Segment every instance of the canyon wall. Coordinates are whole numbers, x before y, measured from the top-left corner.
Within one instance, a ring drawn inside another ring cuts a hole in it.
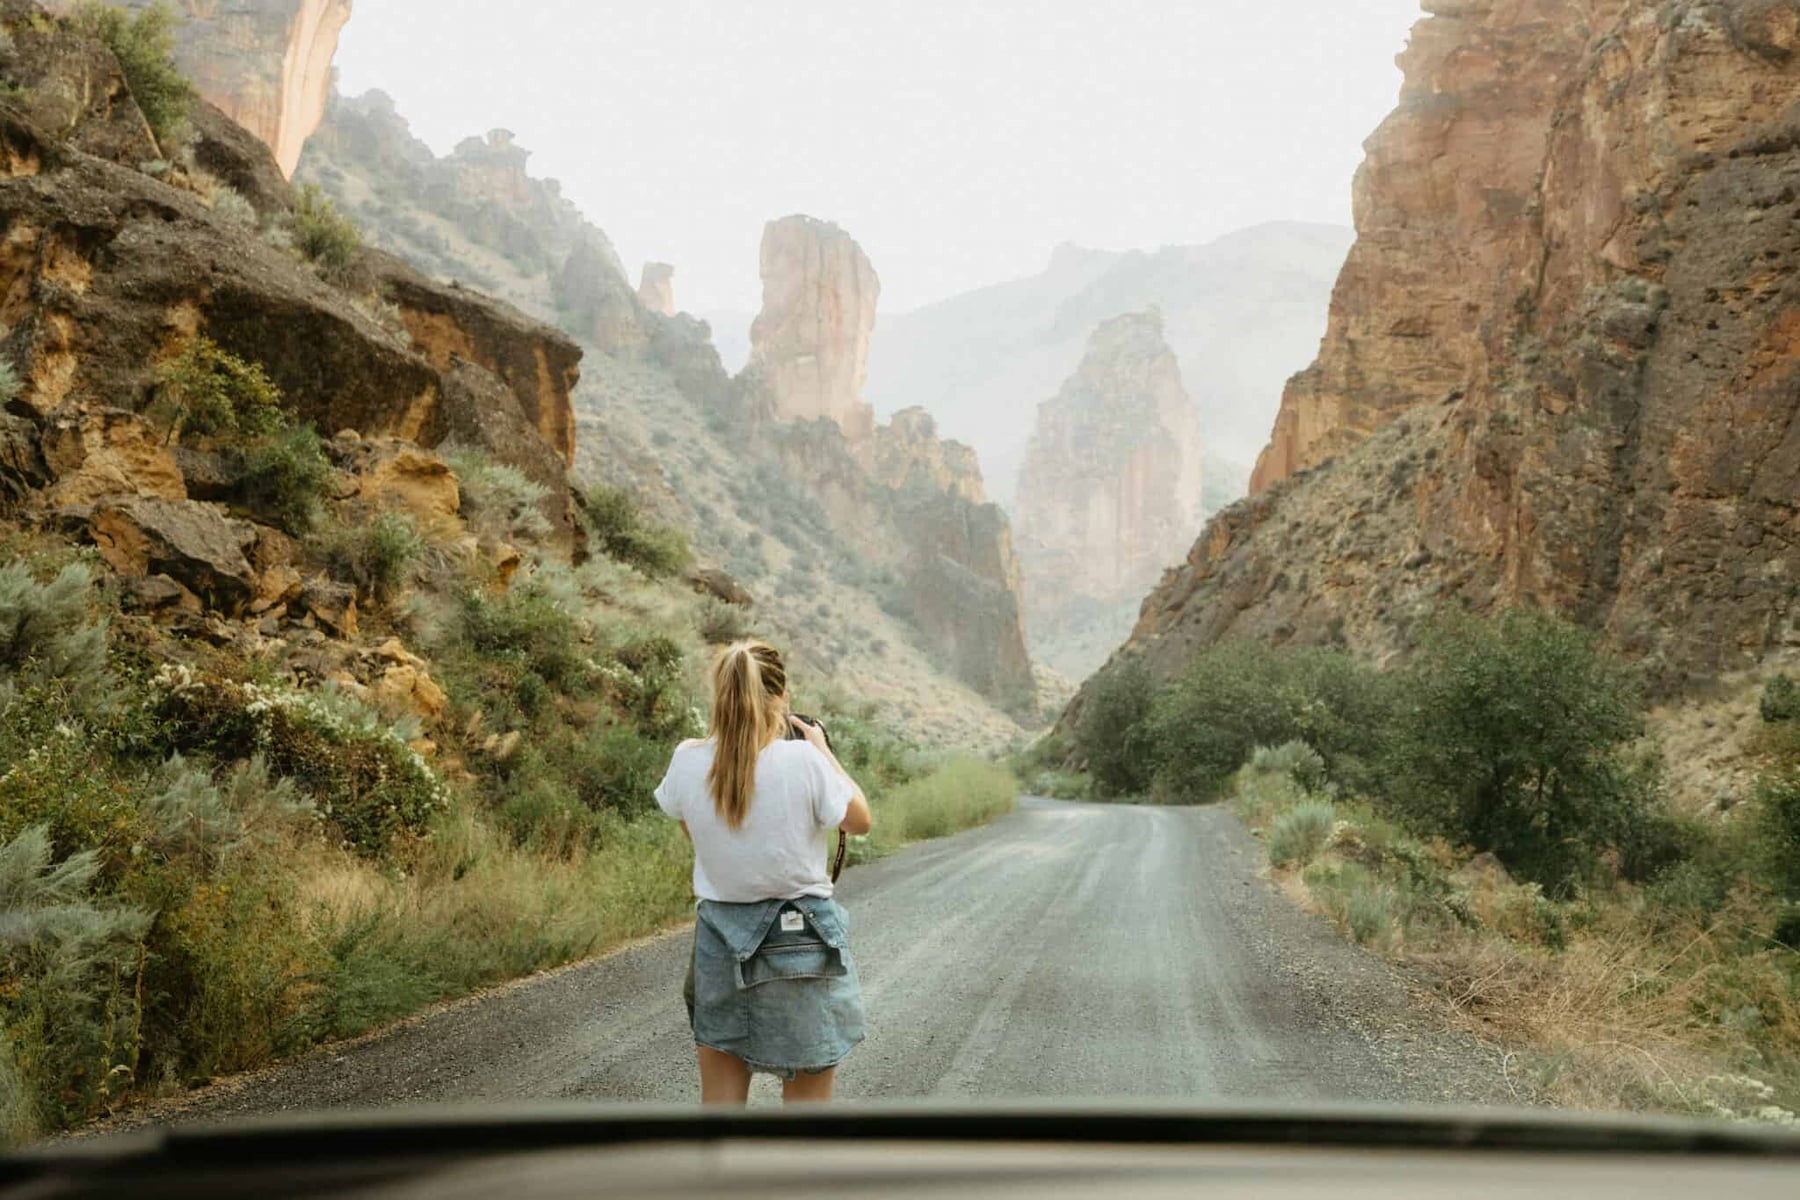
[[[1800,4],[1792,0],[1501,0],[1480,4],[1437,2],[1402,60],[1408,76],[1401,106],[1374,139],[1357,191],[1360,238],[1336,292],[1331,331],[1317,364],[1294,384],[1257,481],[1262,494],[1220,516],[1146,603],[1130,645],[1167,673],[1200,646],[1231,636],[1346,645],[1376,659],[1405,652],[1419,616],[1447,602],[1482,611],[1513,603],[1549,607],[1599,631],[1673,689],[1800,648],[1800,276]]]
[[[1027,633],[1035,653],[1074,679],[1086,678],[1130,629],[1137,602],[1167,567],[1181,560],[1201,524],[1201,438],[1197,408],[1185,390],[1176,356],[1165,340],[1161,313],[1153,311],[1109,319],[1095,330],[1077,372],[1040,409],[1021,476],[1016,515],[1025,586]]]
[[[773,417],[784,422],[828,419],[838,424],[856,447],[866,446],[874,430],[873,410],[863,398],[870,344],[875,324],[880,283],[872,264],[852,237],[836,225],[797,214],[766,224],[761,247],[762,308],[752,326],[750,368],[761,380],[773,402]]]
[[[1005,512],[987,501],[978,460],[970,447],[940,438],[934,418],[918,407],[901,412],[879,428],[861,394],[880,283],[868,259],[849,233],[827,222],[797,215],[767,225],[761,255],[765,305],[752,326],[752,361],[739,381],[739,399],[749,441],[771,444],[787,475],[815,500],[847,550],[892,579],[888,603],[917,629],[934,660],[973,689],[1020,715],[1032,707],[1035,685],[1022,625],[1020,570]]]
[[[175,7],[181,19],[176,30],[177,60],[205,98],[269,146],[283,174],[292,175],[306,141],[324,116],[332,84],[332,66],[341,33],[350,18],[353,0],[181,0]],[[56,0],[45,7],[63,14],[74,8],[78,0]],[[145,8],[154,0],[121,0],[121,7]]]

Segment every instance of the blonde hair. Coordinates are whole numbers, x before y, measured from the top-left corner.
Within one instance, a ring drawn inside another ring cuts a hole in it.
[[[732,645],[721,653],[713,667],[711,730],[716,746],[707,780],[718,817],[732,830],[741,829],[750,808],[757,762],[761,751],[781,734],[786,717],[787,672],[778,651],[762,642],[745,642]]]

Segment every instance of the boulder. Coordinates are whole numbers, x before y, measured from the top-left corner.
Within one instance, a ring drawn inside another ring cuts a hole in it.
[[[180,501],[189,498],[185,477],[164,438],[135,413],[109,408],[61,411],[41,432],[43,458],[55,480],[45,500],[53,507],[88,505],[112,496],[148,496]]]
[[[396,664],[389,667],[374,683],[370,689],[374,700],[383,711],[395,715],[412,715],[426,721],[435,721],[443,715],[448,706],[448,697],[423,669],[410,665]]]
[[[292,210],[292,191],[284,174],[266,145],[213,104],[203,101],[194,106],[190,118],[195,134],[193,152],[194,164],[244,197],[261,217],[269,218]]]
[[[320,577],[305,581],[298,598],[298,605],[330,634],[341,639],[353,638],[358,632],[359,626],[355,589],[347,585]]]
[[[122,600],[126,608],[142,612],[153,613],[174,609],[197,616],[204,610],[201,601],[192,592],[166,575],[159,574],[125,579],[122,591]]]
[[[104,560],[126,578],[163,573],[200,597],[211,608],[232,616],[241,614],[256,596],[257,579],[246,554],[256,541],[255,528],[247,522],[231,519],[215,507],[201,502],[150,497],[110,498],[96,505],[89,521],[89,531]]]
[[[334,442],[352,473],[356,487],[354,495],[375,509],[397,509],[409,515],[421,533],[435,540],[452,540],[462,533],[460,484],[444,459],[409,442],[386,438]]]
[[[755,602],[752,594],[727,572],[716,568],[697,568],[690,571],[686,578],[689,585],[695,593],[713,598],[732,606],[749,607]]]
[[[41,8],[31,0],[0,0],[0,18],[9,30],[14,49],[5,69],[11,86],[6,102],[57,143],[132,168],[165,157],[136,103],[117,59],[104,45],[43,20]]]

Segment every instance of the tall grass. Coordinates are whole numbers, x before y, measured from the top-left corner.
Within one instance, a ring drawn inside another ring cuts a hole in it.
[[[890,852],[912,842],[945,836],[988,823],[1014,808],[1019,784],[1011,772],[991,762],[957,757],[925,775],[872,799],[875,828],[859,849],[859,858],[865,859]]]
[[[1697,858],[1650,888],[1618,883],[1564,902],[1548,899],[1539,884],[1516,881],[1491,860],[1475,862],[1441,841],[1425,841],[1357,802],[1328,804],[1295,778],[1311,765],[1298,755],[1258,753],[1233,780],[1233,805],[1247,824],[1264,835],[1276,877],[1304,906],[1334,922],[1350,940],[1409,963],[1452,1021],[1503,1047],[1504,1081],[1517,1101],[1583,1108],[1652,1110],[1792,1124],[1800,1110],[1800,956],[1771,937],[1769,896],[1748,878],[1714,884],[1708,862]],[[1741,847],[1720,852],[1721,862],[1752,863],[1752,852]],[[1324,824],[1327,811],[1335,815],[1335,832]]]

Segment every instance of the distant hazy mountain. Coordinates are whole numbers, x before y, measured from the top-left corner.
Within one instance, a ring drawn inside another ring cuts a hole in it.
[[[1162,309],[1168,341],[1179,358],[1186,390],[1199,403],[1205,451],[1226,463],[1252,463],[1266,442],[1286,379],[1313,360],[1323,335],[1331,291],[1355,234],[1349,228],[1279,222],[1243,230],[1205,245],[1118,253],[1063,245],[1042,274],[958,296],[909,313],[881,315],[874,336],[867,395],[883,418],[902,408],[921,404],[935,416],[944,435],[970,443],[979,453],[990,494],[1010,506],[1038,405],[1053,396],[1079,364],[1088,337],[1103,320],[1156,305]],[[1218,500],[1220,489],[1208,486],[1208,500]],[[1241,481],[1233,478],[1232,496],[1241,495]]]

